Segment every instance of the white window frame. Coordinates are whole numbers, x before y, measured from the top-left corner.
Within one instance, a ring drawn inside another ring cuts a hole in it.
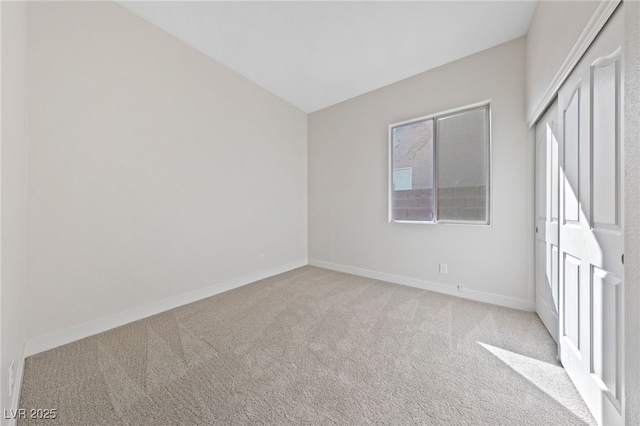
[[[493,186],[492,177],[492,125],[490,100],[481,102],[412,119],[390,124],[388,128],[388,148],[389,152],[388,171],[388,223],[427,224],[451,224],[491,226],[492,220],[492,198],[491,194]],[[465,220],[440,220],[438,216],[438,167],[437,154],[438,120],[466,113],[478,109],[486,109],[487,131],[487,141],[485,161],[486,184],[485,220],[481,221]],[[433,220],[409,220],[393,219],[393,129],[420,122],[433,119],[433,196]]]

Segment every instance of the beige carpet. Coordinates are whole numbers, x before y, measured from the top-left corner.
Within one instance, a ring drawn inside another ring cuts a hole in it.
[[[555,345],[535,314],[474,302],[430,292],[307,266],[55,349],[27,358],[20,403],[22,408],[56,408],[57,420],[22,421],[18,424],[81,425],[340,424],[460,424],[550,425],[594,423],[565,373],[555,359]]]

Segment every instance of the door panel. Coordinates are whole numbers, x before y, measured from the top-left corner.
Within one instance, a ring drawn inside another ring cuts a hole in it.
[[[560,89],[558,93],[559,123],[559,179],[560,183],[559,236],[560,273],[559,292],[560,303],[559,318],[560,331],[559,348],[561,362],[599,424],[623,424],[622,383],[624,368],[621,349],[624,326],[621,305],[624,295],[624,273],[622,261],[624,226],[620,212],[624,201],[622,195],[622,131],[621,74],[623,59],[621,47],[623,23],[621,13],[617,12],[612,17]]]
[[[619,192],[618,171],[618,150],[616,134],[617,129],[616,122],[616,104],[619,82],[616,77],[619,63],[618,56],[615,60],[605,61],[593,67],[592,89],[593,97],[593,134],[592,138],[594,159],[592,180],[593,184],[593,223],[602,224],[618,225],[619,209],[619,201],[617,196]]]
[[[593,368],[592,372],[601,380],[603,386],[613,399],[620,401],[620,384],[618,374],[619,367],[618,362],[620,346],[620,331],[617,316],[614,314],[620,310],[620,285],[622,280],[617,276],[594,266],[592,275],[593,303],[593,336],[592,340]]]
[[[551,185],[549,189],[550,193],[551,211],[551,223],[555,224],[553,236],[550,236],[550,240],[557,241],[558,235],[558,231],[557,227],[559,219],[559,151],[558,136],[555,136],[558,134],[557,109],[557,105],[554,105],[553,112],[553,120],[551,127],[551,136],[549,141],[550,149],[550,157],[551,169],[549,173],[551,177]]]
[[[580,307],[580,260],[570,255],[565,255],[564,260],[564,275],[563,277],[565,297],[564,302],[564,331],[563,335],[574,347],[570,349],[575,350],[577,358],[581,358],[580,331],[580,316],[581,312]]]
[[[564,162],[563,166],[565,181],[564,185],[565,189],[563,198],[564,216],[565,222],[578,222],[580,217],[579,210],[579,198],[580,194],[579,175],[579,162],[580,122],[579,118],[580,112],[580,90],[578,87],[574,92],[567,107],[564,111]]]
[[[536,293],[543,303],[547,304],[549,297],[549,292],[550,284],[548,276],[549,263],[547,253],[547,246],[546,242],[542,240],[537,240],[537,259],[541,259],[537,264],[537,268],[536,275],[541,278],[536,281]]]
[[[557,327],[557,314],[559,307],[559,264],[558,266],[559,252],[557,245],[551,245],[551,269],[552,285],[551,287],[552,291],[553,305],[555,309],[556,317],[556,329]],[[557,240],[557,233],[556,238]]]
[[[558,208],[558,137],[557,107],[555,102],[548,110],[536,126],[536,282],[536,312],[556,342],[558,341],[558,281]]]

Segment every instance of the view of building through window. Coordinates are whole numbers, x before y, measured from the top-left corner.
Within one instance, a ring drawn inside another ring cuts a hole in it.
[[[392,129],[393,149],[393,216],[394,220],[415,220],[428,221],[433,219],[433,120],[426,120],[397,127]]]

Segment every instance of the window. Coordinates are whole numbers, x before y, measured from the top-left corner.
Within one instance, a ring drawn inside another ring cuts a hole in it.
[[[489,224],[490,109],[488,104],[484,104],[390,125],[390,202],[389,211],[390,221],[401,222],[455,222]]]

